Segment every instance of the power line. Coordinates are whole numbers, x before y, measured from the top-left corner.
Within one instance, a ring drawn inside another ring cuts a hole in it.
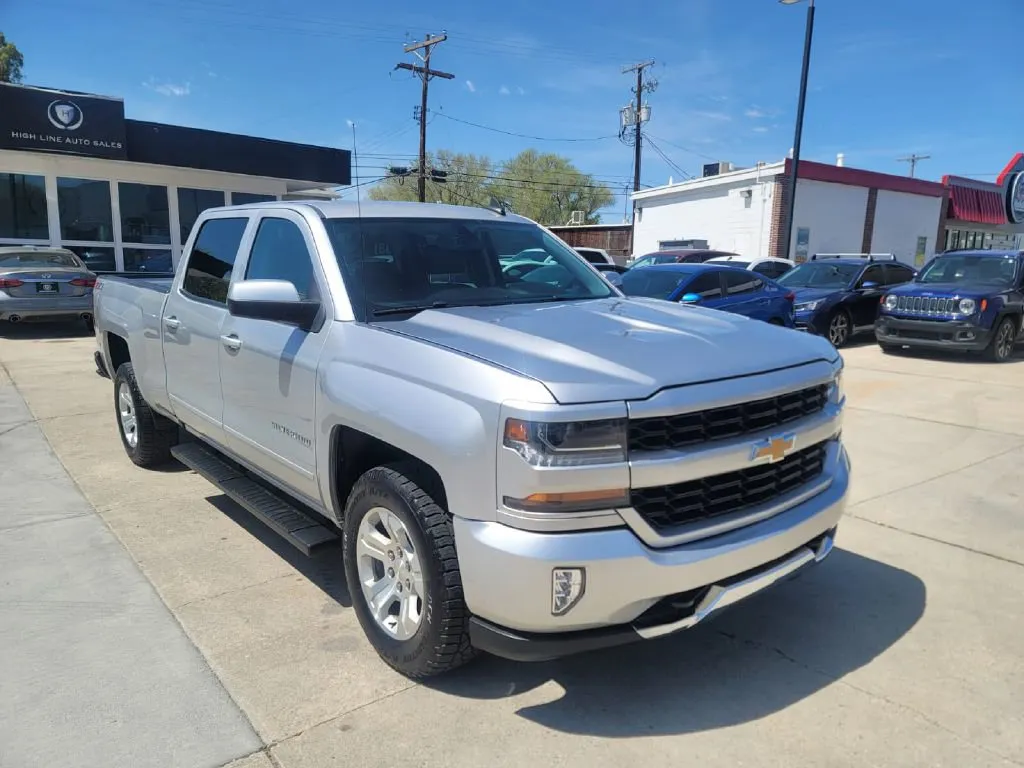
[[[931,155],[920,155],[913,153],[906,157],[897,158],[897,162],[905,162],[909,163],[909,177],[914,178],[917,164],[920,160],[930,159]]]
[[[454,78],[453,74],[430,68],[431,53],[434,47],[447,39],[447,35],[443,33],[436,36],[427,35],[423,41],[407,44],[404,48],[405,53],[412,53],[422,62],[423,67],[402,62],[396,65],[396,69],[402,69],[410,71],[419,75],[422,83],[421,96],[421,102],[417,116],[420,130],[418,180],[418,194],[419,202],[425,202],[426,164],[426,130],[428,119],[428,82],[435,77],[450,80]]]
[[[670,141],[662,137],[655,136],[649,133],[645,134],[650,138],[654,138],[660,142],[680,150],[717,163],[720,159],[679,144]]]
[[[679,173],[685,178],[692,179],[692,175],[683,169],[670,158],[658,145],[648,134],[647,141],[659,156],[673,169]]]
[[[537,141],[556,142],[590,142],[618,138],[614,135],[591,137],[576,138],[558,137],[545,137],[526,134],[515,132],[484,125],[452,116],[446,113],[436,111],[431,114],[456,122],[477,128],[509,136],[528,139]]]

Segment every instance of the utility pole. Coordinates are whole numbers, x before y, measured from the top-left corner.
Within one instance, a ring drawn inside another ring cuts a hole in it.
[[[454,74],[430,69],[430,58],[433,47],[447,39],[447,35],[443,33],[435,36],[427,35],[423,41],[406,45],[403,50],[407,53],[412,53],[422,62],[423,66],[419,66],[402,62],[396,65],[396,69],[408,70],[418,75],[422,81],[421,102],[418,113],[420,133],[418,179],[418,198],[420,203],[425,202],[427,169],[426,168],[426,131],[428,107],[428,82],[434,77],[450,80],[454,78]]]
[[[633,192],[639,191],[640,187],[642,151],[642,134],[641,129],[642,123],[650,119],[650,107],[644,107],[642,100],[643,94],[655,91],[658,82],[650,78],[646,83],[644,77],[644,71],[655,64],[654,59],[622,68],[623,74],[636,73],[636,84],[633,90],[635,97],[635,105],[631,105],[621,111],[622,122],[621,131],[624,133],[632,123],[634,129],[633,143],[634,147],[634,175]]]
[[[909,176],[913,179],[915,176],[916,164],[921,160],[930,159],[930,155],[920,155],[913,153],[907,157],[897,158],[897,161],[909,163]]]

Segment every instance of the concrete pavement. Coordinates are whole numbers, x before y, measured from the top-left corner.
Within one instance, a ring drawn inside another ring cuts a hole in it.
[[[7,376],[0,371],[0,483],[5,501],[0,506],[0,703],[0,765],[16,768],[218,766],[263,747],[250,725],[131,558],[71,481]]]
[[[518,665],[487,658],[443,680],[417,686],[389,671],[370,650],[350,609],[337,551],[308,562],[192,473],[139,471],[124,457],[113,422],[111,384],[91,373],[91,339],[64,340],[26,333],[0,342],[0,356],[67,470],[152,583],[268,747],[246,759],[245,768],[297,767],[415,765],[672,765],[1024,766],[1024,659],[1021,597],[1024,593],[1024,528],[1018,468],[1024,460],[1024,359],[998,367],[963,360],[884,356],[871,344],[846,351],[849,407],[844,433],[854,461],[854,497],[833,555],[823,566],[686,635],[550,664]],[[0,581],[7,581],[6,565],[0,559]],[[165,765],[201,765],[182,759]]]

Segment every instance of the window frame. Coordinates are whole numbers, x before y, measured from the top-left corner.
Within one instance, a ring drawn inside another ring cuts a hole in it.
[[[875,281],[879,287],[885,287],[886,271],[883,264],[875,263],[871,263],[863,268],[855,283],[855,289],[859,289],[863,288],[863,283],[867,281],[869,272],[873,269],[877,269],[882,277]]]
[[[317,273],[317,264],[319,260],[316,255],[315,244],[308,229],[301,217],[297,220],[285,215],[285,210],[265,212],[254,218],[251,237],[246,247],[244,258],[244,267],[241,271],[239,281],[245,281],[251,279],[269,279],[267,278],[249,278],[249,273],[253,260],[254,251],[263,224],[268,221],[283,221],[294,226],[302,237],[310,267],[310,281],[309,290],[305,299],[311,301],[322,301],[325,293],[322,282]],[[236,260],[236,272],[238,264]]]
[[[725,288],[721,270],[713,269],[699,272],[689,281],[683,290],[682,295],[689,293],[696,293],[701,297],[701,301],[705,301],[721,299],[726,297]],[[701,292],[695,291],[692,288],[695,282],[706,277],[715,279],[718,285],[718,296],[704,296]]]
[[[883,273],[885,277],[883,284],[884,286],[899,285],[912,281],[915,274],[911,268],[897,263],[883,264]],[[906,275],[906,279],[902,279],[902,275]]]
[[[41,238],[29,237],[5,237],[0,234],[0,246],[13,245],[43,244],[48,245],[50,241],[50,200],[47,193],[47,173],[26,172],[14,170],[0,171],[0,175],[40,179],[42,183],[44,213],[45,237]]]
[[[201,232],[211,222],[227,219],[246,221],[235,254],[235,259],[232,264],[231,277],[228,282],[228,291],[236,278],[241,257],[248,254],[248,248],[251,243],[254,224],[254,217],[238,211],[227,211],[221,214],[217,214],[207,217],[195,235],[190,237],[179,264],[180,278],[176,278],[177,284],[177,292],[179,296],[190,301],[224,309],[227,312],[227,301],[222,302],[195,294],[186,289],[185,285],[188,275],[189,265]]]
[[[737,296],[752,295],[763,289],[765,283],[763,277],[753,277],[754,273],[750,270],[742,270],[734,269],[732,270],[722,270],[721,275],[724,291],[724,297],[729,298]],[[731,292],[729,283],[731,278],[735,279],[737,276],[733,273],[741,273],[746,280],[746,284],[752,285],[751,288],[741,291]]]

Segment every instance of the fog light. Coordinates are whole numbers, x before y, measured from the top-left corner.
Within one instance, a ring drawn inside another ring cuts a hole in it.
[[[584,594],[586,580],[584,568],[555,568],[552,573],[552,614],[558,616],[563,615],[576,605]]]

